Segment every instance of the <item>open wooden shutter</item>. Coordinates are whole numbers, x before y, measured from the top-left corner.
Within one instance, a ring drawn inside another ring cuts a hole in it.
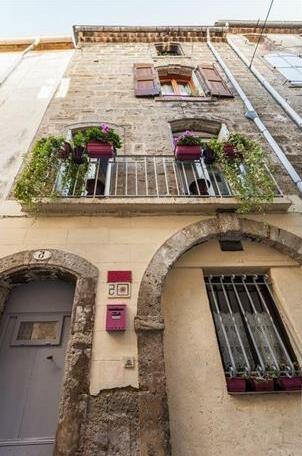
[[[232,97],[234,96],[229,89],[227,85],[222,78],[214,65],[208,65],[204,64],[197,67],[200,73],[212,96],[223,97]]]
[[[134,64],[134,74],[135,94],[137,97],[141,97],[156,96],[160,94],[160,85],[157,71],[155,70],[154,65],[150,64]]]

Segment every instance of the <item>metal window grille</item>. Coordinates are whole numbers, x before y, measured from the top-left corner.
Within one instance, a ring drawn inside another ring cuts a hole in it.
[[[213,317],[222,360],[226,374],[232,376],[240,375],[277,376],[281,375],[294,376],[296,371],[297,361],[276,306],[273,294],[267,276],[261,275],[211,275],[205,278],[208,296]]]

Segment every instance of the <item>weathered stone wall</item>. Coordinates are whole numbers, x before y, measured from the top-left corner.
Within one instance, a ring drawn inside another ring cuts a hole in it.
[[[84,456],[139,456],[170,456],[169,422],[163,344],[164,324],[161,313],[161,294],[167,273],[183,252],[195,245],[226,233],[235,233],[254,240],[261,241],[290,255],[301,263],[301,216],[284,214],[252,216],[241,221],[235,216],[208,217],[200,207],[200,213],[193,216],[186,215],[153,217],[95,217],[27,218],[5,219],[0,221],[0,256],[12,254],[24,249],[47,248],[51,247],[79,254],[94,264],[101,273],[97,288],[96,307],[91,369],[84,363],[79,362],[75,368],[90,375],[90,392],[86,378],[83,386],[85,393],[77,405],[81,414],[80,443],[74,454]],[[132,68],[134,63],[153,63],[157,66],[169,64],[180,64],[195,67],[201,63],[214,63],[214,58],[206,44],[198,40],[180,39],[185,56],[170,58],[156,57],[150,37],[142,42],[115,42],[106,38],[105,43],[84,44],[77,50],[66,74],[70,79],[70,89],[64,99],[53,99],[44,117],[37,137],[49,134],[63,134],[75,125],[103,122],[108,122],[120,130],[124,144],[120,154],[173,154],[169,122],[186,118],[201,118],[225,123],[230,131],[239,131],[261,141],[268,155],[270,150],[252,123],[245,118],[243,105],[238,96],[228,100],[180,101],[168,102],[158,99],[135,99]],[[111,269],[132,269],[134,278],[131,300],[128,305],[129,327],[121,339],[108,334],[104,329],[107,298],[106,287],[106,272]],[[267,116],[271,124],[281,112],[237,62],[233,53],[222,42],[220,50],[228,64],[236,66],[238,79],[259,99],[258,112]],[[136,369],[126,372],[122,364],[123,355],[137,355],[137,339],[139,354],[139,377]],[[294,192],[290,179],[277,166],[277,176],[286,192]],[[63,442],[65,437],[71,438],[73,429],[70,423],[60,421],[59,436]],[[290,142],[297,138],[289,120],[283,116],[284,134]],[[133,322],[138,302],[138,314],[135,322],[138,338],[134,332]],[[59,455],[66,455],[64,447]],[[69,392],[73,391],[71,382]]]
[[[181,42],[184,56],[176,57],[157,57],[153,43],[97,43],[93,45],[83,44],[76,51],[66,76],[71,78],[68,94],[62,101],[54,98],[44,118],[38,136],[49,134],[61,134],[74,124],[105,121],[120,128],[124,145],[121,154],[173,154],[169,122],[185,118],[201,118],[225,123],[230,131],[238,131],[259,140],[276,165],[276,171],[282,188],[287,194],[295,192],[290,180],[280,167],[275,157],[271,155],[269,147],[251,121],[247,120],[244,116],[245,111],[240,98],[236,94],[234,99],[209,99],[208,97],[201,101],[165,101],[160,98],[134,98],[133,63],[153,63],[157,67],[173,64],[190,66],[195,68],[202,63],[215,63],[214,56],[205,43],[195,42]],[[272,120],[277,113],[273,102],[269,99]],[[227,54],[227,60],[236,58],[235,56]],[[290,127],[290,122],[285,119],[284,124]],[[293,133],[290,128],[288,134]],[[255,90],[259,89],[255,84]]]

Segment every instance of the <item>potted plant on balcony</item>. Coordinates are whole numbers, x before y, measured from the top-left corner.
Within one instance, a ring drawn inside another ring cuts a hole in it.
[[[240,206],[238,212],[263,211],[264,203],[269,203],[273,201],[274,195],[274,183],[267,169],[264,153],[260,144],[239,133],[235,133],[230,135],[227,141],[219,141],[216,139],[212,139],[209,144],[210,148],[214,150],[215,154],[216,160],[224,175],[234,194],[240,201]]]
[[[106,124],[102,124],[101,127],[95,127],[86,129],[85,135],[87,146],[87,153],[90,158],[103,158],[107,159],[115,157],[116,149],[121,148],[121,140],[118,134],[111,128]]]
[[[73,151],[73,162],[79,165],[83,163],[84,162],[85,146],[85,137],[82,131],[77,131],[75,135],[73,137],[73,146],[74,144]]]
[[[59,147],[58,155],[60,159],[65,160],[72,154],[72,148],[71,144],[67,141],[65,140],[60,148]]]
[[[202,149],[202,156],[206,165],[210,165],[214,163],[215,161],[215,154],[214,150],[209,147],[210,146],[206,144]]]
[[[175,149],[174,153],[175,155],[175,159],[180,161],[191,160],[199,160],[201,156],[201,152],[202,140],[199,138],[193,135],[190,131],[186,131],[183,135],[175,139]]]

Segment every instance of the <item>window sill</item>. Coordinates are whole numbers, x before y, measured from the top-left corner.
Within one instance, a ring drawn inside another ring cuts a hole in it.
[[[159,96],[155,98],[156,101],[161,102],[173,102],[177,101],[188,102],[210,102],[217,101],[211,97],[203,96],[184,96],[172,95],[170,96]]]
[[[167,59],[186,59],[191,58],[191,56],[185,55],[155,55],[154,54],[153,59],[155,62],[158,58],[160,60]]]
[[[233,392],[227,391],[230,396],[240,396],[261,395],[265,394],[265,395],[269,394],[273,395],[284,394],[297,394],[297,393],[301,394],[301,390],[284,391],[280,391],[274,390],[272,391],[255,391],[237,392]]]

